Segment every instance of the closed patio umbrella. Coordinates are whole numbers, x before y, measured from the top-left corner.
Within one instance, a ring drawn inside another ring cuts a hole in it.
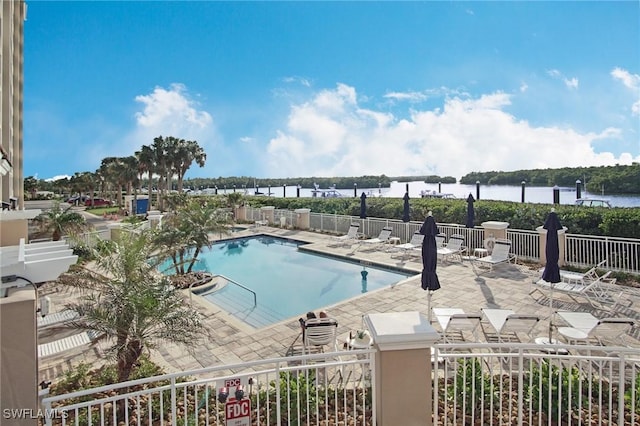
[[[405,192],[405,194],[403,198],[404,202],[403,207],[403,214],[402,218],[403,222],[409,222],[410,220],[410,213],[409,196],[408,192]]]
[[[551,284],[549,301],[551,314],[549,322],[549,331],[548,338],[536,339],[538,343],[552,344],[557,342],[552,339],[552,326],[551,322],[554,313],[553,308],[553,284],[561,282],[559,263],[559,245],[558,232],[563,229],[557,214],[554,209],[552,209],[546,220],[542,228],[547,230],[545,252],[546,258],[546,262],[542,276],[543,280]]]
[[[361,219],[365,219],[367,217],[366,212],[367,207],[366,204],[366,194],[363,192],[360,198],[361,198],[360,207],[360,217]]]
[[[428,311],[429,321],[431,321],[431,300],[432,292],[441,288],[438,277],[436,273],[437,259],[437,250],[435,237],[438,235],[438,230],[434,219],[431,212],[429,212],[419,232],[425,236],[423,242],[421,250],[423,267],[421,277],[421,287],[428,292]]]
[[[466,227],[469,228],[473,228],[474,226],[475,214],[474,208],[474,204],[475,200],[471,193],[469,195],[466,201],[467,201],[467,208]]]

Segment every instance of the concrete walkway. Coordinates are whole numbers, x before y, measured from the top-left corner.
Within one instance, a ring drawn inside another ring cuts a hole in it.
[[[205,326],[209,333],[197,344],[190,348],[163,343],[151,351],[152,359],[170,372],[196,369],[208,366],[284,356],[300,349],[300,328],[297,317],[260,329],[253,329],[194,294],[193,303],[203,314]],[[538,292],[529,295],[531,283],[541,265],[500,265],[478,277],[469,260],[438,263],[437,272],[442,288],[432,294],[432,307],[448,307],[461,308],[467,313],[480,313],[481,308],[508,308],[518,313],[539,315],[543,318],[534,335],[546,336],[551,310],[548,297]],[[359,250],[357,244],[350,247],[329,247],[331,237],[325,234],[265,227],[258,230],[247,230],[233,235],[242,236],[263,233],[308,242],[307,249],[400,268],[414,271],[416,275],[391,287],[370,292],[324,309],[332,317],[337,318],[339,325],[338,334],[344,342],[350,331],[362,327],[362,316],[371,313],[418,311],[428,317],[427,294],[420,286],[421,260],[419,254],[404,261],[394,257],[398,254],[381,250],[371,251]],[[83,361],[95,364],[102,362],[102,351],[99,345],[91,348],[77,349],[40,360],[41,379],[51,380],[73,365]],[[640,325],[640,305],[638,300],[630,300],[631,306],[614,313],[594,309],[586,302],[579,304],[561,295],[554,295],[554,309],[577,311],[588,311],[598,317],[621,316],[635,318]],[[60,311],[64,308],[64,301],[73,296],[68,290],[55,292],[52,283],[50,288],[44,288]],[[627,341],[640,348],[639,329],[636,325]],[[483,331],[491,329],[483,320]]]

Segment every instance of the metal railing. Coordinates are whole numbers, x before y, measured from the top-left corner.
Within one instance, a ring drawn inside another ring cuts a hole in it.
[[[253,295],[253,307],[257,306],[257,296],[256,292],[249,288],[221,274],[216,274],[212,276],[212,280],[222,279],[226,282],[218,286],[216,282],[206,286],[209,289],[205,290],[196,291],[197,294],[202,295],[208,294],[213,289],[217,290],[222,288],[229,283],[234,284],[239,287],[249,292]],[[190,285],[190,294],[194,291],[192,287],[201,284],[198,280]]]
[[[550,425],[588,424],[631,425],[640,424],[640,351],[636,349],[595,346],[565,346],[564,354],[542,353],[540,344],[464,344],[436,345],[433,355],[435,360],[433,404],[434,424],[451,425],[461,424]]]
[[[149,424],[158,425],[223,425],[230,412],[227,407],[229,400],[245,400],[250,407],[247,412],[254,425],[313,425],[336,424],[375,425],[377,412],[375,350],[354,350],[301,356],[294,356],[212,367],[138,380],[56,396],[44,396],[42,402],[48,425],[84,424],[119,425]],[[565,345],[562,351],[545,351],[541,345],[522,343],[453,343],[434,345],[431,356],[423,361],[432,363],[432,401],[415,401],[416,404],[433,404],[433,425],[476,424],[543,425],[552,424],[595,424],[624,425],[640,425],[640,349],[621,347]]]
[[[373,395],[376,385],[370,374],[375,370],[372,350],[356,350],[277,358],[239,364],[218,366],[126,382],[57,396],[45,396],[42,401],[43,411],[47,413],[46,425],[82,424],[109,425],[224,425],[232,413],[228,406],[242,400],[251,407],[247,412],[255,425],[315,425],[336,424],[375,425],[375,407]]]
[[[605,269],[621,272],[640,274],[640,239],[572,234],[566,234],[565,257],[567,266],[580,268],[591,267],[606,259]],[[392,236],[400,238],[402,242],[408,242],[411,238],[412,234],[420,229],[422,222],[405,222],[393,219],[370,218],[362,219],[356,216],[318,213],[310,212],[310,230],[335,234],[346,234],[351,223],[358,223],[360,231],[364,236],[371,238],[376,237],[384,227],[392,227]],[[540,249],[540,235],[537,231],[506,228],[507,238],[512,241],[512,250],[520,260],[539,262],[541,258]],[[438,223],[438,229],[448,237],[454,234],[464,235],[466,245],[472,255],[473,248],[482,248],[485,236],[483,227],[467,228],[460,224]],[[292,225],[297,227],[297,217],[293,211],[275,209],[274,217],[286,216]],[[261,218],[261,210],[247,206],[247,219]]]

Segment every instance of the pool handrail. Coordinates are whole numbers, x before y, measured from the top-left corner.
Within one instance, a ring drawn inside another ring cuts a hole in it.
[[[257,306],[257,295],[254,291],[247,287],[221,274],[215,274],[211,276],[211,281],[216,278],[219,277],[224,279],[228,282],[235,284],[240,287],[248,291],[253,294],[254,303],[253,307]],[[196,284],[198,284],[198,281],[196,281],[189,286],[190,296],[191,298],[192,292],[192,287]]]

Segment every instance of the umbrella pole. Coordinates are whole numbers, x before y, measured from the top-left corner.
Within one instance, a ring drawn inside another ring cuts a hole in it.
[[[430,324],[431,324],[432,318],[431,303],[432,291],[430,290],[428,290],[428,319]]]

